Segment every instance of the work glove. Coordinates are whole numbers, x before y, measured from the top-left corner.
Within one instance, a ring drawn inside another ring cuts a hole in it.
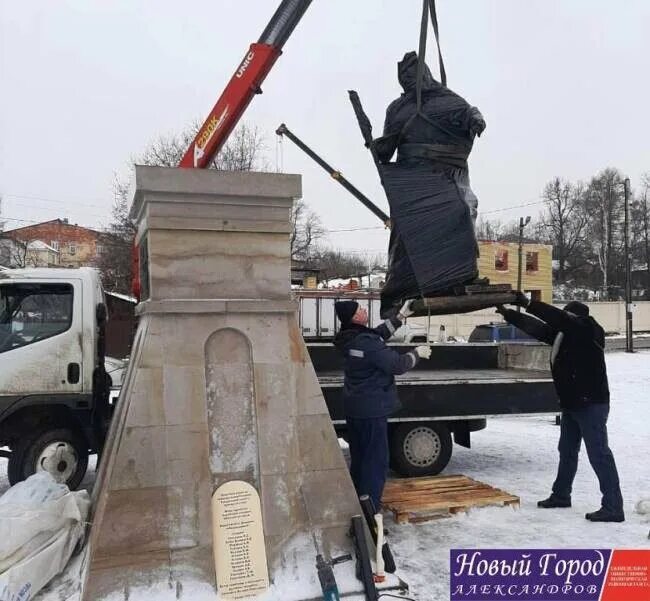
[[[414,349],[416,353],[420,359],[429,359],[431,355],[431,349],[429,346],[425,345],[420,345],[422,346],[418,346]]]
[[[414,313],[413,309],[411,308],[414,300],[412,299],[405,302],[401,308],[398,313],[398,319],[402,320],[410,316]]]
[[[515,299],[513,303],[514,304],[520,306],[524,308],[527,308],[530,303],[530,301],[526,295],[522,292],[520,291],[516,291],[515,295]]]

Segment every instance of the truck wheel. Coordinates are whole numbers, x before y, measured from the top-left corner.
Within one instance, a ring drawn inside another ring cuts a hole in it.
[[[391,466],[402,476],[425,476],[438,474],[445,468],[450,459],[452,451],[452,441],[450,431],[444,423],[438,422],[413,422],[399,424],[394,430],[391,439]]]
[[[41,431],[34,436],[23,438],[14,446],[9,460],[8,473],[9,483],[13,485],[40,471],[48,471],[58,483],[64,483],[72,490],[76,489],[84,478],[88,463],[88,446],[81,436],[66,428],[56,428]]]

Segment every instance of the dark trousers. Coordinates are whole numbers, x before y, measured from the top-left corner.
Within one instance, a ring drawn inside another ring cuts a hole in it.
[[[623,513],[623,502],[616,465],[613,454],[608,445],[607,424],[609,405],[605,403],[587,405],[577,410],[566,410],[562,412],[560,438],[558,447],[560,458],[557,476],[552,488],[554,497],[564,500],[570,500],[573,482],[577,469],[581,440],[584,439],[589,461],[598,479],[602,496],[602,507],[610,512]]]
[[[366,494],[371,497],[376,507],[379,508],[389,464],[389,455],[386,417],[374,418],[353,418],[346,418],[348,429],[348,439],[351,462],[351,475],[356,491],[359,496]]]

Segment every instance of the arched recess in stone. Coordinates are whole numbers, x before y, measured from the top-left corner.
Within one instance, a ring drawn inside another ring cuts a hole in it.
[[[215,488],[227,481],[235,479],[247,481],[259,490],[259,461],[256,417],[255,412],[253,366],[250,340],[241,331],[231,328],[225,328],[216,331],[210,335],[205,344],[205,361],[206,393],[210,451],[210,468]]]

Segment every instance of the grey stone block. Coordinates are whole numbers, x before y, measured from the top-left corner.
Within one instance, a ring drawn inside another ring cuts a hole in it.
[[[304,415],[297,417],[297,425],[302,471],[316,471],[338,469],[345,469],[345,462],[329,415],[318,414],[320,415]]]

